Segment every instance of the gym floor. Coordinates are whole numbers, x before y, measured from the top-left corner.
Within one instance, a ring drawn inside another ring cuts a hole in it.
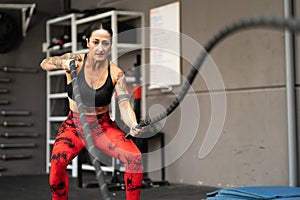
[[[27,175],[25,176],[4,176],[0,177],[0,199],[3,200],[51,200],[49,185],[48,184],[48,175]],[[141,196],[141,200],[172,200],[197,200],[206,199],[206,194],[217,189],[210,187],[189,185],[179,184],[174,184],[170,183],[169,185],[153,187],[142,189]],[[70,178],[70,185],[69,200],[82,200],[86,199],[91,200],[97,200],[101,199],[100,195],[99,188],[95,187],[87,187],[79,188],[77,185],[77,179]],[[110,191],[110,195],[112,200],[125,200],[125,190],[116,190],[114,191]]]

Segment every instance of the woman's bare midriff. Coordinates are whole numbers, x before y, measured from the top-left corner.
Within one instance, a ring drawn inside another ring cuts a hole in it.
[[[105,113],[109,111],[109,105],[105,106],[99,107],[90,107],[84,106],[84,113],[87,115],[97,115]],[[74,112],[78,113],[78,109],[77,105],[75,101],[69,98],[68,97],[69,101],[69,109]]]

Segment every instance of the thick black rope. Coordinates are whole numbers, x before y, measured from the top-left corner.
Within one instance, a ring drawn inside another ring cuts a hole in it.
[[[70,63],[70,70],[72,79],[73,93],[74,94],[76,103],[77,103],[78,111],[80,118],[81,123],[86,139],[86,147],[89,153],[90,158],[94,167],[95,167],[96,179],[97,179],[102,197],[103,200],[110,200],[110,199],[107,187],[107,183],[106,183],[102,173],[100,161],[95,157],[94,158],[96,148],[94,144],[90,130],[89,125],[86,120],[86,117],[84,111],[82,100],[80,95],[79,90],[78,82],[76,74],[76,65],[74,60],[73,59]]]
[[[182,86],[181,86],[178,94],[168,108],[164,111],[155,117],[146,119],[141,121],[137,127],[138,128],[144,127],[157,122],[163,119],[172,113],[178,106],[185,96],[188,91],[190,86],[193,82],[205,59],[208,54],[217,44],[223,40],[228,36],[241,30],[252,28],[264,27],[280,29],[286,28],[293,31],[300,31],[300,21],[295,19],[287,19],[271,17],[255,17],[253,18],[243,19],[231,24],[231,25],[225,27],[218,32],[208,41],[204,47],[204,50],[200,54],[196,61],[193,68],[192,68]]]

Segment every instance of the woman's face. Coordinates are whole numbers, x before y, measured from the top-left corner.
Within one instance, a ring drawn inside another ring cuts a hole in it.
[[[111,46],[111,36],[109,32],[103,29],[99,29],[92,32],[91,36],[88,40],[87,38],[87,45],[89,49],[90,55],[97,61],[105,61],[107,58],[110,52]]]

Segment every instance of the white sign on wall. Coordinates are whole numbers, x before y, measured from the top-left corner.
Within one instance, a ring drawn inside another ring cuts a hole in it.
[[[150,10],[150,84],[149,89],[161,88],[169,87],[180,84],[180,8],[179,2],[175,2],[170,4],[155,8]]]

